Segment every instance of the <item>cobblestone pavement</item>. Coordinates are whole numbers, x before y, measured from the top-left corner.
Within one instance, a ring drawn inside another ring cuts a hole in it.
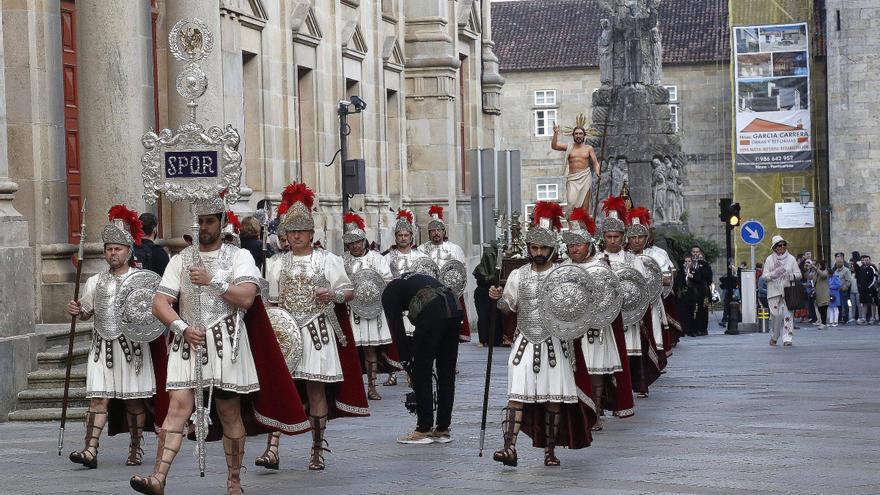
[[[769,348],[766,334],[722,335],[685,339],[672,356],[667,373],[654,385],[650,398],[637,400],[635,418],[608,421],[590,448],[576,451],[560,449],[561,468],[544,468],[542,450],[531,448],[527,437],[520,435],[519,468],[508,468],[491,461],[491,453],[501,444],[500,412],[504,402],[506,349],[496,349],[485,457],[477,457],[485,351],[471,344],[462,346],[453,424],[454,442],[444,445],[398,446],[393,439],[413,427],[415,420],[401,406],[405,386],[381,387],[383,400],[373,403],[373,417],[331,422],[326,434],[333,452],[328,454],[326,472],[306,471],[310,435],[282,439],[282,470],[273,473],[253,466],[253,458],[263,451],[263,437],[248,441],[243,478],[247,494],[293,493],[302,494],[566,493],[623,494],[880,494],[880,359],[880,327],[845,327],[820,331],[811,327],[798,331],[793,348]],[[72,465],[65,456],[81,444],[83,425],[69,425],[63,458],[56,455],[57,423],[0,423],[0,494],[132,493],[127,480],[134,473],[149,473],[157,440],[147,438],[147,466],[126,468],[127,437],[101,438],[100,469],[88,470]],[[207,477],[197,477],[192,442],[186,442],[171,471],[167,494],[224,494],[225,464],[220,443],[210,443]]]

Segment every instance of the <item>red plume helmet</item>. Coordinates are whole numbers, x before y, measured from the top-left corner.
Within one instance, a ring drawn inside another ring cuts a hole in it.
[[[649,210],[643,207],[639,207],[631,210],[627,213],[626,217],[626,221],[627,225],[634,225],[633,219],[639,219],[638,224],[646,226],[650,226],[651,220],[651,215]]]
[[[532,221],[533,225],[538,225],[541,218],[547,218],[551,220],[551,224],[554,230],[560,231],[562,227],[561,219],[564,215],[562,208],[557,202],[541,201],[535,205],[533,212],[533,217]]]
[[[413,222],[413,215],[411,211],[404,209],[400,209],[397,213],[396,219],[404,219],[410,223],[411,225]],[[442,213],[442,209],[441,207],[441,211]]]
[[[602,210],[606,217],[608,217],[612,211],[617,212],[617,218],[623,221],[626,217],[626,213],[627,211],[625,199],[623,197],[607,196],[609,197],[602,201]]]
[[[439,219],[443,221],[443,207],[438,205],[432,205],[429,209],[429,216],[434,216],[432,215],[437,214]]]
[[[241,224],[240,220],[237,216],[233,211],[230,210],[226,212],[227,221],[227,225],[232,226],[235,233],[239,233],[241,228]]]
[[[359,229],[365,230],[365,223],[364,219],[360,216],[354,213],[349,213],[344,215],[343,222],[344,225],[352,224],[352,223],[356,224]]]
[[[313,207],[314,201],[314,193],[308,186],[303,183],[293,182],[286,187],[282,193],[282,201],[278,208],[278,215],[284,215],[293,204],[297,202],[302,202],[310,211]]]
[[[137,212],[130,209],[123,204],[112,206],[108,213],[109,220],[112,224],[116,220],[122,220],[127,226],[129,232],[134,242],[135,246],[140,246],[144,233],[142,229],[142,223]]]
[[[573,209],[569,218],[569,221],[573,222],[577,222],[581,224],[591,235],[594,235],[596,230],[596,225],[595,221],[587,212],[583,207],[578,207]]]

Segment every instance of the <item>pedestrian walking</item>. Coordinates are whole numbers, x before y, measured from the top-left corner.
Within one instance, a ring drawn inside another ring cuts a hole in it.
[[[820,260],[814,264],[810,273],[810,277],[814,287],[814,297],[816,309],[818,316],[817,326],[821,330],[826,329],[827,325],[828,309],[830,303],[829,274],[825,266],[824,261]]]
[[[792,346],[794,327],[792,312],[788,309],[785,299],[785,287],[790,285],[793,280],[801,277],[801,272],[794,257],[787,250],[787,243],[782,236],[777,235],[772,238],[772,252],[766,259],[764,263],[764,270],[762,277],[767,283],[767,292],[771,317],[772,334],[769,342],[772,347],[776,345],[781,332],[784,346]]]
[[[862,255],[857,266],[856,278],[858,287],[861,313],[861,317],[859,324],[871,323],[872,316],[876,323],[875,303],[874,303],[877,293],[876,285],[877,281],[877,269],[871,262],[870,256],[866,255]]]

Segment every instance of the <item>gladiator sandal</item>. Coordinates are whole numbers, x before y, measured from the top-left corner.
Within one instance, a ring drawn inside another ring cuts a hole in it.
[[[388,372],[388,377],[384,383],[383,382],[383,386],[396,386],[398,382],[397,381],[396,375],[393,371],[389,373]]]
[[[378,371],[378,362],[374,361],[367,361],[368,373],[368,391],[367,396],[369,400],[381,400],[381,396],[379,394],[376,389],[376,382]]]
[[[546,442],[544,462],[545,466],[560,466],[560,461],[555,455],[555,448],[559,431],[561,415],[560,411],[553,411],[545,407],[545,432]]]
[[[509,407],[503,409],[504,419],[502,422],[502,427],[504,442],[504,448],[493,453],[494,460],[502,463],[507,466],[517,466],[518,462],[517,454],[515,445],[520,428],[522,419],[522,409]]]
[[[153,473],[145,477],[137,475],[133,476],[130,480],[130,486],[137,492],[150,495],[164,495],[168,472],[175,457],[179,451],[183,438],[183,433],[179,432],[170,432],[163,429],[158,436],[157,458]]]
[[[223,440],[224,451],[228,468],[227,489],[227,495],[240,495],[244,493],[241,487],[240,475],[242,464],[242,459],[245,452],[245,436],[237,438],[231,438],[224,435]]]
[[[85,440],[85,448],[80,451],[71,452],[68,457],[72,462],[80,464],[90,469],[97,469],[97,459],[100,435],[107,421],[107,412],[100,412],[86,411]]]
[[[141,466],[144,453],[142,448],[144,424],[146,419],[146,415],[143,411],[138,414],[127,413],[127,415],[130,432],[130,438],[129,455],[126,461],[126,466]]]
[[[269,432],[267,440],[267,447],[263,454],[255,459],[255,465],[263,467],[272,470],[278,470],[280,462],[280,451],[279,453],[280,436],[280,432]]]
[[[595,381],[591,375],[591,379],[597,410],[597,418],[596,422],[591,429],[593,431],[601,431],[604,426],[602,418],[604,411],[603,403],[604,385],[604,377],[600,376]]]
[[[324,436],[328,416],[326,414],[322,416],[309,416],[309,420],[311,424],[312,430],[313,444],[311,448],[311,455],[308,470],[325,470],[325,461],[323,456],[323,452],[332,452],[325,445],[329,446]]]

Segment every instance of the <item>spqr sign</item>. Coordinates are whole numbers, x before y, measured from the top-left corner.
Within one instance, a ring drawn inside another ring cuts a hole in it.
[[[219,171],[218,150],[199,150],[197,151],[165,151],[163,154],[163,166],[165,179],[184,179],[215,178],[219,177]]]

